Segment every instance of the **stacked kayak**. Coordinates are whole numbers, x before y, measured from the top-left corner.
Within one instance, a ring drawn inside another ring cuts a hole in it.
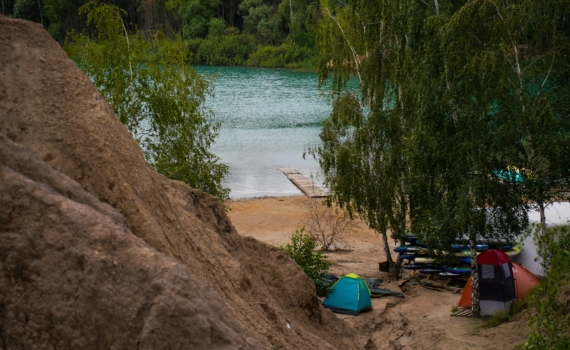
[[[467,244],[451,244],[451,250],[456,258],[456,263],[451,266],[444,266],[437,264],[435,258],[429,256],[428,248],[423,244],[412,234],[404,238],[404,244],[394,248],[395,252],[399,253],[401,259],[404,263],[403,268],[409,270],[418,271],[425,274],[431,275],[436,274],[442,277],[451,278],[463,278],[471,275],[471,246]],[[503,251],[510,257],[514,256],[520,253],[520,247],[502,243],[494,243],[490,244],[476,244],[477,255],[491,247]]]
[[[452,278],[459,278],[467,276],[471,274],[471,270],[470,265],[471,261],[469,252],[470,246],[457,244],[451,247],[457,257],[457,264],[453,266],[444,266],[437,264],[435,258],[429,256],[427,248],[414,237],[409,237],[404,240],[406,244],[394,248],[395,252],[399,253],[401,259],[404,263],[403,268],[409,270],[416,270],[421,273],[430,275],[437,274],[443,277]],[[488,249],[488,245],[478,245],[476,250],[481,251]]]

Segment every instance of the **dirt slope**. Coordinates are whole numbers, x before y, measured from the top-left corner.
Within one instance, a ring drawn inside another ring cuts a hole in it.
[[[222,348],[241,349],[261,348],[259,343],[243,334],[235,320],[226,317],[228,310],[217,293],[191,276],[186,268],[174,260],[158,252],[128,230],[123,217],[110,206],[102,203],[82,189],[80,185],[35,157],[29,149],[11,142],[0,134],[0,242],[0,349],[35,348],[80,348],[123,349],[137,347],[145,349],[162,348],[181,349],[185,348],[202,349]]]
[[[144,159],[138,145],[132,138],[113,112],[112,107],[104,101],[88,79],[39,25],[0,16],[0,132],[11,140],[28,147],[42,160],[77,182],[97,199],[112,206],[125,218],[128,228],[155,249],[173,258],[187,267],[189,274],[218,293],[229,310],[228,318],[233,318],[247,336],[254,338],[267,348],[354,348],[354,338],[346,324],[321,307],[311,282],[291,260],[263,243],[239,236],[224,212],[222,204],[215,198],[178,182],[170,181],[155,172]]]

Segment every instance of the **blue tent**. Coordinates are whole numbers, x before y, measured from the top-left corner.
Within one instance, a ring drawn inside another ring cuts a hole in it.
[[[335,312],[344,314],[357,315],[361,312],[371,310],[372,306],[371,302],[370,291],[365,281],[359,276],[355,274],[348,274],[337,281],[333,286],[331,291],[323,302],[323,306]]]

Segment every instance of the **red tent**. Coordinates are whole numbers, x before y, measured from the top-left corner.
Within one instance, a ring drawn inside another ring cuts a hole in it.
[[[515,290],[516,296],[519,301],[523,299],[529,291],[535,287],[539,282],[535,275],[522,266],[512,261],[512,268],[515,281]],[[470,277],[464,289],[458,306],[464,308],[472,308],[472,288],[471,279]]]

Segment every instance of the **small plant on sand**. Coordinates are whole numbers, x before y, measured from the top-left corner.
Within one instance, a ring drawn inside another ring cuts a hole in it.
[[[343,249],[351,249],[350,245],[344,240],[344,235],[348,233],[355,233],[359,227],[357,223],[349,217],[347,212],[341,211],[337,208],[332,208],[326,205],[317,199],[310,199],[307,204],[309,215],[307,221],[307,228],[309,232],[314,238],[317,243],[321,245],[324,251]]]
[[[451,311],[453,313],[458,311],[459,310],[457,306],[452,306]]]
[[[326,296],[330,290],[330,284],[324,281],[323,276],[327,273],[330,263],[326,261],[326,255],[324,255],[322,251],[316,251],[315,253],[316,244],[315,240],[311,234],[305,233],[305,227],[303,226],[292,234],[290,243],[280,247],[283,251],[293,259],[303,270],[308,277],[312,279],[315,285],[318,296]]]

